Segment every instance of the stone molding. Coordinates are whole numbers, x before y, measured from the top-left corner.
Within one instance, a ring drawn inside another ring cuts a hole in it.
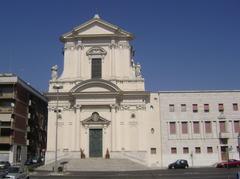
[[[81,122],[83,126],[98,125],[104,126],[108,126],[110,123],[110,121],[100,116],[97,112],[93,112],[91,116],[86,119],[82,121]]]

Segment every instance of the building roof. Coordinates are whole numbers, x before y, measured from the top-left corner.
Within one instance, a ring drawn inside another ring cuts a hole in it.
[[[45,96],[40,92],[34,88],[28,83],[26,82],[16,75],[12,73],[3,73],[1,74],[0,75],[0,85],[3,84],[17,84],[17,83],[21,85],[30,92],[37,96],[46,102],[47,102],[47,100]]]
[[[229,93],[236,92],[240,92],[240,90],[183,90],[179,91],[158,91],[159,94],[164,93]]]

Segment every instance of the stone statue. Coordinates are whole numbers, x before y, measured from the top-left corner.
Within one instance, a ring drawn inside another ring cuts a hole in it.
[[[136,77],[141,77],[141,66],[138,62],[135,66],[135,73]]]
[[[51,68],[51,76],[52,80],[57,80],[58,76],[58,67],[59,66],[55,65]]]

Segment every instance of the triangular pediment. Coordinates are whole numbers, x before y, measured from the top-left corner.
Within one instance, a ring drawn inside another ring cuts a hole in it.
[[[104,35],[104,34],[107,35],[113,35],[114,33],[114,29],[104,26],[104,25],[97,22],[93,23],[89,25],[84,28],[80,29],[77,31],[77,35]]]
[[[117,26],[107,22],[103,20],[98,16],[95,16],[95,17],[85,23],[80,25],[76,27],[71,31],[62,35],[60,39],[64,42],[64,41],[81,38],[84,37],[105,37],[109,36],[116,37],[122,37],[130,39],[134,38],[132,37],[134,36],[130,33],[122,29]]]

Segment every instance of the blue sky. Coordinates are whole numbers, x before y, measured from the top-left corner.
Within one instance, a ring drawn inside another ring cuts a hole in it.
[[[135,39],[132,43],[136,49],[135,61],[141,63],[146,85],[146,90],[152,91],[169,90],[228,89],[240,89],[239,71],[240,65],[240,0],[234,0],[145,0],[141,1],[137,0],[123,0],[119,1],[109,0],[91,0],[85,1],[81,0],[23,0],[19,1],[7,0],[0,1],[0,32],[1,36],[0,51],[0,73],[7,72],[12,72],[18,75],[33,86],[41,91],[47,91],[50,77],[50,67],[57,63],[62,69],[63,60],[62,51],[63,44],[59,40],[60,35],[70,30],[74,27],[92,18],[96,12],[105,20],[119,26],[135,35]]]

